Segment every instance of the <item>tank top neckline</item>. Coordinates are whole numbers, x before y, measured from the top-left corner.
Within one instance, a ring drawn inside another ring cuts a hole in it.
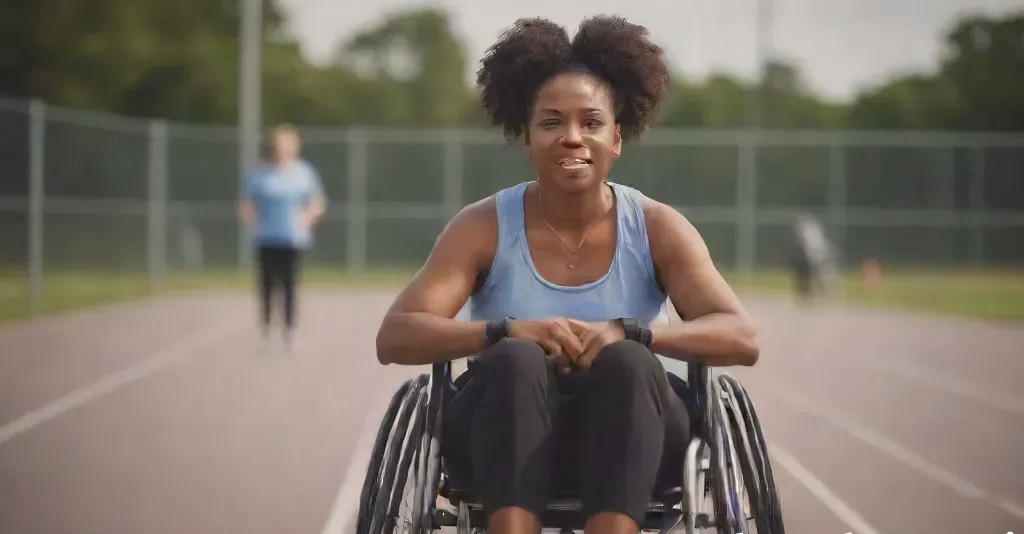
[[[598,279],[579,285],[561,285],[548,280],[540,274],[533,260],[526,235],[525,224],[525,214],[526,192],[530,185],[537,181],[524,182],[517,196],[518,216],[517,240],[524,260],[535,280],[542,285],[552,290],[569,293],[577,293],[587,291],[604,284],[617,270],[620,260],[621,249],[624,242],[624,234],[623,222],[624,208],[623,203],[626,199],[626,195],[619,191],[616,183],[606,180],[602,182],[608,185],[612,192],[615,204],[616,220],[616,240],[612,260],[607,271]]]

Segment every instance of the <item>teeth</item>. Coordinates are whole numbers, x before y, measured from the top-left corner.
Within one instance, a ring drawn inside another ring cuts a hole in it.
[[[586,165],[588,163],[585,159],[579,158],[564,158],[559,163],[564,166]]]

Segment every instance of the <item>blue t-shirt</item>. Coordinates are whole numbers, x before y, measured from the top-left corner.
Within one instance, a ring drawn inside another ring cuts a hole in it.
[[[257,213],[255,226],[254,239],[257,245],[282,246],[298,248],[308,248],[312,243],[312,236],[310,231],[299,224],[299,217],[312,200],[324,194],[320,178],[315,169],[307,162],[299,158],[281,166],[265,164],[250,173],[247,182],[246,197],[253,202]]]

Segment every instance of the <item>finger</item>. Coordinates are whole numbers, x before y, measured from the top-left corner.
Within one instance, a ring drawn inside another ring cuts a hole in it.
[[[565,322],[568,329],[577,335],[580,335],[588,330],[589,330],[588,326],[584,323],[575,319],[570,318],[566,318]]]
[[[563,353],[561,345],[553,340],[547,339],[541,339],[536,342],[544,349],[546,356],[555,356],[559,355]]]
[[[561,346],[563,350],[568,356],[574,360],[583,352],[583,345],[577,336],[567,329],[556,329],[553,337]]]

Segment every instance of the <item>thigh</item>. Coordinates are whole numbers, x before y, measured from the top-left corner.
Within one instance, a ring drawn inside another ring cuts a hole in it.
[[[692,436],[692,414],[696,407],[692,392],[681,378],[671,373],[666,373],[671,390],[665,403],[665,440],[662,458],[656,485],[656,490],[681,486],[686,449]]]
[[[264,286],[268,285],[273,276],[274,270],[274,248],[266,245],[260,245],[257,250],[257,260],[258,274],[261,281]]]
[[[459,487],[471,487],[473,479],[472,458],[472,430],[475,408],[482,394],[479,381],[473,381],[471,368],[456,379],[454,387],[446,390],[443,405],[441,436],[441,454],[443,461],[443,469],[448,477]]]

